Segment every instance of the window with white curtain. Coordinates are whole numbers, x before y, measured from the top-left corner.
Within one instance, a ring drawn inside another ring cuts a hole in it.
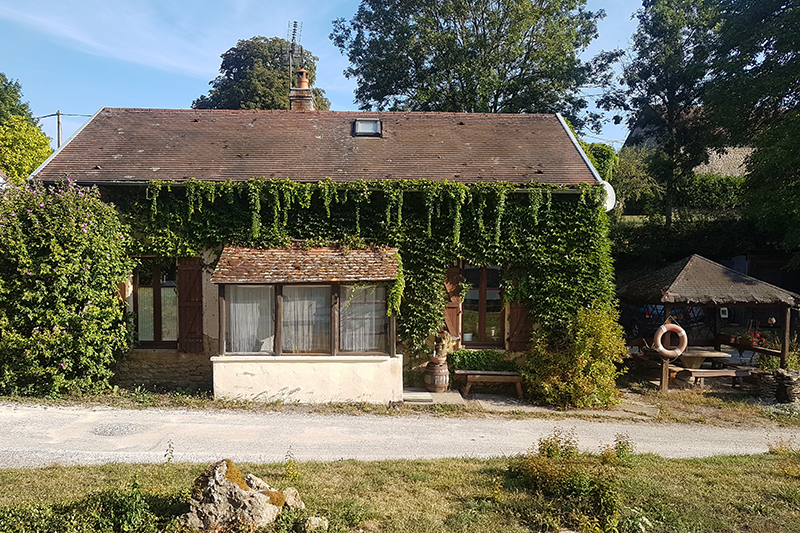
[[[342,286],[340,302],[340,348],[342,352],[386,352],[388,347],[387,339],[389,319],[386,310],[386,286]]]
[[[331,316],[330,312],[331,302],[331,286],[285,286],[283,290],[282,351],[286,353],[330,353],[331,345]]]
[[[229,285],[226,290],[227,316],[227,352],[236,353],[273,352],[275,329],[274,323],[275,301],[275,287],[271,285]]]

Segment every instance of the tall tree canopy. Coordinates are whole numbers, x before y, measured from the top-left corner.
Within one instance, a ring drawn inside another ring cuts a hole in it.
[[[605,13],[586,11],[584,0],[363,0],[352,20],[336,19],[330,38],[351,63],[344,76],[357,79],[356,101],[362,109],[402,109],[426,111],[471,112],[562,112],[579,131],[588,124],[599,126],[600,115],[586,113],[587,103],[578,88],[608,82],[609,65],[618,57],[616,53],[602,53],[588,64],[580,60],[579,55],[597,35],[596,23]]]
[[[18,115],[11,115],[4,121],[0,123],[0,167],[13,183],[22,184],[25,178],[39,166],[52,152],[50,145],[50,140],[41,130],[38,125]]]
[[[655,150],[650,153],[649,164],[651,173],[664,187],[664,213],[667,226],[671,225],[675,190],[682,180],[690,179],[697,165],[707,160],[708,150],[712,145],[711,126],[701,103],[710,67],[710,49],[715,37],[714,28],[717,0],[644,0],[642,8],[637,11],[638,27],[633,37],[632,58],[624,67],[621,79],[624,88],[607,96],[603,102],[604,107],[622,109],[628,113],[628,123],[633,131],[641,133]]]
[[[289,51],[291,43],[278,37],[268,38],[261,36],[256,36],[242,41],[221,55],[222,61],[219,76],[210,82],[211,88],[207,96],[202,95],[192,103],[192,108],[199,109],[289,109]],[[294,69],[305,68],[309,73],[310,84],[314,86],[317,57],[306,49],[294,59]],[[314,87],[316,109],[327,110],[331,104],[324,95],[324,90]]]
[[[33,117],[28,103],[22,101],[22,91],[19,82],[9,79],[4,73],[0,72],[0,123],[4,122],[9,116],[14,115],[21,116],[33,122]]]
[[[748,163],[748,185],[750,203],[762,220],[772,228],[784,232],[787,246],[795,250],[800,249],[800,149],[798,142],[800,127],[800,4],[797,0],[722,0],[718,43],[715,49],[714,80],[708,92],[707,102],[715,118],[729,135],[732,143],[750,146],[755,149]]]
[[[20,83],[7,78],[5,74],[0,73],[0,168],[15,184],[21,184],[28,175],[52,153],[50,146],[50,140],[42,131],[33,117],[28,103],[22,101],[22,92]]]

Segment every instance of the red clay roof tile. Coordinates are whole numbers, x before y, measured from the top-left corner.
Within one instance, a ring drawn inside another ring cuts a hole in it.
[[[345,252],[339,249],[327,248],[305,249],[297,243],[285,248],[269,249],[257,249],[241,247],[225,247],[211,279],[212,283],[228,284],[235,283],[293,283],[389,281],[396,280],[398,273],[397,249],[375,247],[364,250],[352,250]]]

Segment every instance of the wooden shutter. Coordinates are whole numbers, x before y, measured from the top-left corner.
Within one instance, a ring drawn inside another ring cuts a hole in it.
[[[447,269],[446,274],[445,285],[448,299],[445,308],[445,330],[453,337],[460,337],[461,333],[460,331],[461,299],[460,292],[461,272],[459,267],[452,267]]]
[[[179,332],[178,347],[179,351],[191,353],[203,353],[203,308],[202,285],[202,266],[200,258],[179,258],[178,263],[178,314]]]
[[[531,325],[528,315],[528,311],[525,305],[521,303],[513,302],[509,304],[509,325],[510,327],[508,341],[508,351],[525,351],[530,341]]]

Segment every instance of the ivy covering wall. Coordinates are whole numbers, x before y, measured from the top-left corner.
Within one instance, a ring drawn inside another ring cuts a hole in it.
[[[578,310],[599,301],[610,307],[614,297],[607,219],[602,209],[602,187],[583,186],[577,191],[533,184],[521,188],[504,183],[466,185],[461,183],[418,180],[296,183],[288,180],[256,179],[244,182],[151,182],[148,187],[108,186],[103,191],[106,198],[117,205],[133,232],[131,255],[194,256],[207,249],[220,250],[226,244],[270,248],[288,244],[293,239],[305,239],[309,247],[336,242],[347,249],[379,244],[398,248],[402,259],[402,276],[395,288],[395,299],[400,297],[398,334],[412,351],[425,352],[427,337],[439,331],[444,322],[445,270],[462,259],[476,266],[502,265],[504,298],[526,303],[533,322],[552,332],[565,332]]]

